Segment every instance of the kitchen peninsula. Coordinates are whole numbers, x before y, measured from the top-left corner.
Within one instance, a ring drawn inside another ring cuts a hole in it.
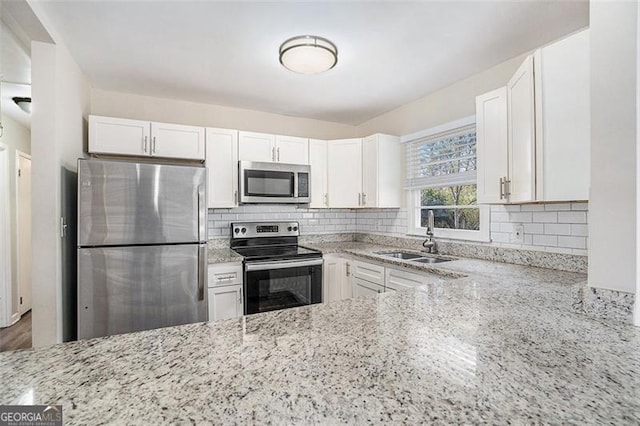
[[[571,311],[572,296],[587,278],[582,274],[460,258],[438,267],[448,275],[465,276],[408,290],[266,313],[229,320],[180,326],[64,344],[40,349],[0,354],[0,403],[62,403],[66,424],[81,424],[101,422],[182,423],[366,423],[522,423],[637,424],[640,420],[640,360],[637,356],[640,330],[629,325],[592,319]]]

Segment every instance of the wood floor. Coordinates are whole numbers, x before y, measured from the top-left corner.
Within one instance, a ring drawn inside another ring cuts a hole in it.
[[[9,327],[0,329],[0,352],[31,348],[32,344],[31,322],[31,310],[28,313],[24,314],[18,322]]]

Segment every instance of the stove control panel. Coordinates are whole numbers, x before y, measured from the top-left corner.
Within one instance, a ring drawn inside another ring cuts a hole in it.
[[[300,235],[298,222],[235,222],[231,224],[231,231],[232,239],[243,238],[278,237],[289,236],[298,236]]]

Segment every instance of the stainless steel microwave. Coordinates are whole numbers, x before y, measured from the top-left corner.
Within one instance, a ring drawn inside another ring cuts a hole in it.
[[[305,165],[261,162],[239,161],[239,175],[240,203],[310,203],[310,165]]]

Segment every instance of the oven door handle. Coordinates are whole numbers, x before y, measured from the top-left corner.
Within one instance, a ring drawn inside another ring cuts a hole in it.
[[[291,268],[302,267],[314,266],[318,266],[323,264],[323,259],[312,259],[314,260],[300,261],[293,261],[271,262],[249,263],[245,263],[245,269],[247,272],[258,271],[271,270]]]

